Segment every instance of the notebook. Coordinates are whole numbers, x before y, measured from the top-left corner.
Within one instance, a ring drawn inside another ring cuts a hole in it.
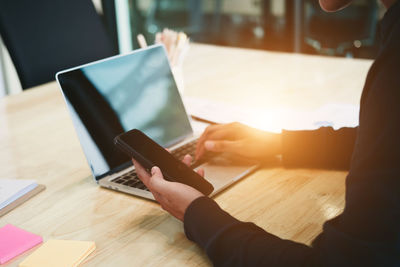
[[[8,179],[0,179],[0,209],[1,209],[10,204],[14,201],[30,191],[37,187],[37,183],[33,180]]]
[[[19,228],[10,224],[8,224],[1,228],[0,229],[0,264],[3,264],[8,261],[31,248],[42,242],[42,237],[29,232]]]
[[[91,241],[58,240],[49,240],[24,260],[19,266],[22,267],[68,267],[77,266],[91,253],[95,250],[95,243]]]
[[[38,184],[35,188],[30,191],[17,199],[8,205],[1,209],[0,210],[0,217],[6,214],[12,210],[25,202],[42,191],[46,188],[44,185]]]

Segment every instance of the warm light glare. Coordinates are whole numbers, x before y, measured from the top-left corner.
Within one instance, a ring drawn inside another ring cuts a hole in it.
[[[358,124],[358,119],[359,107],[354,105],[342,104],[335,103],[337,104],[331,104],[325,105],[315,110],[303,110],[286,108],[274,109],[266,109],[254,110],[245,113],[248,115],[246,120],[242,122],[248,125],[262,130],[279,133],[284,129],[291,130],[310,130],[317,129],[324,126],[330,126],[336,129],[343,127],[356,127]]]

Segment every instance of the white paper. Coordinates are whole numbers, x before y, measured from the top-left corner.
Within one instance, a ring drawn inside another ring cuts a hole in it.
[[[282,129],[293,130],[310,130],[317,129],[323,126],[330,126],[336,129],[344,127],[356,127],[358,123],[359,106],[355,105],[338,103],[330,103],[313,110],[308,110],[281,108],[268,109],[268,108],[259,109],[253,108],[244,108],[208,100],[190,97],[185,97],[184,100],[188,113],[202,119],[218,123],[227,123],[237,121],[259,129],[274,132],[281,132]]]

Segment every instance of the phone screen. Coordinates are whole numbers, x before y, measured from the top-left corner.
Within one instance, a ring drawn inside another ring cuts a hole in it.
[[[145,167],[145,168],[150,169],[154,166],[158,166],[167,180],[183,183],[193,187],[205,194],[208,195],[213,191],[213,186],[206,180],[193,170],[177,159],[162,147],[139,130],[135,129],[120,135],[115,138],[115,144]]]

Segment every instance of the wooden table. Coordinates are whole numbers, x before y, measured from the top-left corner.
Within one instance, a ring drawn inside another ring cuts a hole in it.
[[[47,186],[46,190],[6,215],[0,218],[0,227],[9,223],[43,236],[44,240],[57,239],[94,240],[98,248],[85,261],[84,266],[127,266],[154,265],[158,266],[209,265],[209,261],[203,251],[185,238],[182,223],[165,213],[156,203],[128,195],[100,188],[93,180],[57,85],[53,82],[11,97],[0,99],[0,178],[33,179]],[[312,108],[331,101],[354,104],[358,103],[364,80],[371,61],[320,57],[278,53],[200,45],[193,45],[184,64],[185,84],[185,95],[206,98],[246,107],[285,106],[307,108]],[[303,169],[285,169],[279,166],[265,166],[217,196],[216,201],[226,210],[241,220],[252,221],[266,230],[283,238],[309,244],[321,230],[323,222],[339,214],[344,207],[344,184],[346,172],[338,171]],[[28,251],[5,266],[15,266],[29,255]]]

